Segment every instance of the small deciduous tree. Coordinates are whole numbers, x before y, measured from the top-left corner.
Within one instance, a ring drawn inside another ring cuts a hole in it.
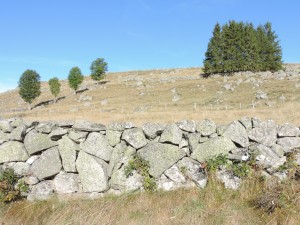
[[[31,104],[35,98],[37,98],[41,93],[41,89],[40,91],[41,86],[40,81],[40,76],[36,71],[32,70],[26,70],[22,75],[19,80],[18,86],[19,88],[19,94],[24,101],[28,103],[29,103],[29,110],[31,110]]]
[[[99,58],[95,60],[91,63],[90,69],[91,71],[91,78],[94,80],[99,81],[103,79],[104,79],[106,71],[107,71],[107,62],[105,62],[103,58]]]
[[[55,104],[57,101],[57,97],[60,92],[60,89],[61,85],[58,78],[56,77],[52,78],[48,81],[48,82],[50,90],[52,94],[52,96],[53,94],[55,98],[54,100]]]
[[[76,95],[78,89],[80,85],[83,81],[83,77],[84,78],[79,67],[75,67],[71,68],[71,69],[69,73],[68,79],[69,85],[75,92]]]

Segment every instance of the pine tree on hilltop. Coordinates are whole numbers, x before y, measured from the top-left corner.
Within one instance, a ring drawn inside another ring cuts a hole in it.
[[[272,29],[271,23],[267,23],[263,26],[256,27],[255,29],[252,23],[248,23],[229,21],[228,23],[223,25],[222,27],[217,23],[214,28],[213,35],[209,42],[204,61],[204,71],[206,74],[221,73],[231,73],[241,71],[264,71],[268,70],[272,71],[276,71],[282,68],[282,50],[279,44],[278,37]]]
[[[267,45],[265,45],[266,59],[266,65],[267,63],[266,69],[272,71],[276,71],[282,69],[282,50],[280,45],[279,44],[278,37],[274,31],[272,31],[272,26],[270,22],[267,22],[264,26],[264,30],[267,40]]]
[[[208,48],[205,54],[204,67],[204,72],[207,74],[222,72],[222,67],[221,63],[222,57],[222,46],[221,39],[222,41],[221,34],[221,28],[219,24],[218,22],[214,27],[213,36],[210,40],[209,45],[208,43]]]

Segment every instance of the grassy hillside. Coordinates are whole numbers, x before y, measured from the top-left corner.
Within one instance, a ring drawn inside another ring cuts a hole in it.
[[[160,122],[174,122],[183,119],[191,119],[198,120],[210,118],[219,123],[225,123],[244,116],[256,116],[262,119],[273,119],[279,123],[288,122],[300,125],[300,118],[297,114],[300,110],[300,76],[287,77],[280,79],[265,77],[262,74],[203,78],[201,68],[187,68],[185,69],[173,69],[142,71],[133,71],[107,74],[107,78],[100,85],[86,76],[81,88],[86,90],[75,95],[69,87],[66,80],[62,81],[62,90],[59,96],[60,100],[56,104],[52,103],[53,97],[50,93],[47,82],[42,84],[42,95],[34,101],[35,108],[31,111],[27,111],[27,105],[19,96],[17,90],[10,91],[0,94],[0,117],[7,118],[17,116],[30,120],[64,120],[85,119],[106,124],[112,121],[131,121],[139,125],[147,121]],[[300,64],[286,65],[288,70],[300,71]],[[267,94],[267,99],[259,99],[255,96],[262,91]]]

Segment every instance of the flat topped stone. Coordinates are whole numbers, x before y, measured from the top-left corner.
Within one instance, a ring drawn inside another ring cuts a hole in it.
[[[177,162],[187,154],[177,146],[171,145],[172,144],[154,143],[149,143],[143,148],[138,151],[138,155],[139,155],[144,159],[149,162],[150,169],[149,170],[150,175],[151,175],[156,178],[160,177],[165,171]]]
[[[147,141],[144,134],[142,129],[140,128],[131,128],[133,129],[128,129],[123,132],[122,136],[122,140],[126,141],[126,142],[134,148],[137,149],[141,148],[147,144]]]
[[[192,133],[196,131],[196,124],[194,120],[183,120],[181,121],[177,123],[176,123],[179,128],[184,131],[186,131]]]
[[[135,127],[135,125],[131,122],[112,122],[114,123],[110,123],[107,128],[111,130],[118,131],[124,131],[126,129],[130,129]]]
[[[220,154],[228,154],[231,150],[236,149],[236,147],[233,142],[229,139],[224,137],[215,137],[217,138],[212,138],[207,141],[203,143],[198,145],[191,155],[191,159],[192,158],[200,162],[204,162],[208,159],[214,156],[216,156]]]
[[[179,145],[182,139],[183,133],[181,129],[175,124],[171,124],[167,126],[163,132],[159,141],[159,142],[164,143],[173,143],[171,144]]]
[[[0,163],[10,162],[19,161],[26,161],[29,157],[24,145],[22,143],[15,141],[11,141],[7,142],[3,143],[5,144],[0,145]]]
[[[48,149],[57,145],[58,144],[56,141],[52,141],[48,135],[47,134],[39,133],[34,130],[32,130],[25,136],[24,143],[26,148],[29,154],[31,155],[38,152]]]
[[[296,137],[300,136],[300,130],[299,128],[289,124],[285,124],[279,128],[278,132],[278,136],[281,137]]]
[[[104,131],[106,130],[106,126],[102,124],[89,122],[90,121],[78,120],[74,123],[73,128],[73,129],[81,131],[94,132],[100,131]]]

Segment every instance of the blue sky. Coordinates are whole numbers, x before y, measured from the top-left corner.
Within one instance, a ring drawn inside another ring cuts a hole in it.
[[[252,22],[257,25],[270,21],[279,37],[283,51],[283,61],[288,62],[300,62],[300,19],[299,14],[300,0],[247,0],[125,0],[111,0],[107,1],[97,0],[53,0],[49,1],[35,0],[0,0],[0,92],[16,86],[21,75],[26,69],[36,70],[41,76],[41,81],[46,81],[55,76],[66,80],[70,69],[74,66],[79,66],[84,75],[88,75],[91,62],[98,57],[104,58],[108,63],[109,71],[120,71],[161,68],[201,66],[212,30],[216,22],[223,24],[231,20]]]

